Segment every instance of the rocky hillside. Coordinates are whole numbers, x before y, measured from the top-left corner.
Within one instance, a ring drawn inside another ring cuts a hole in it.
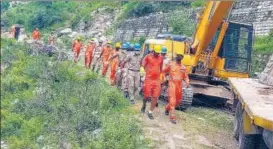
[[[190,8],[185,9],[169,12],[167,13],[161,12],[154,14],[149,15],[142,17],[129,19],[120,24],[116,32],[115,37],[118,40],[130,40],[140,38],[141,36],[150,37],[154,37],[159,33],[169,31],[167,32],[172,32],[189,36],[191,36],[194,30],[193,24],[195,24],[195,20],[196,12],[201,8]],[[253,24],[255,31],[255,35],[259,36],[262,35],[268,35],[273,28],[273,1],[261,1],[259,2],[237,2],[234,6],[229,19],[232,21],[244,23]],[[178,23],[180,27],[180,31],[175,30],[176,24]],[[182,23],[181,22],[184,18],[188,19]]]

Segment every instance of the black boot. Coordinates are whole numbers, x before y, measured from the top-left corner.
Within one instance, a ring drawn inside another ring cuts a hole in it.
[[[169,115],[169,111],[165,110],[165,115],[169,116],[167,115]]]
[[[141,112],[144,114],[145,113],[147,100],[145,99],[143,99],[143,105],[141,109]]]
[[[129,95],[128,91],[124,91],[124,97],[127,98],[129,97]]]
[[[152,113],[148,113],[148,115],[149,119],[153,120],[154,118]]]

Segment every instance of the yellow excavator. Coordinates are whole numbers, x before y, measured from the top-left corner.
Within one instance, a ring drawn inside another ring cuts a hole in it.
[[[183,50],[184,54],[184,58],[181,62],[187,67],[190,77],[191,85],[193,88],[193,94],[195,99],[205,99],[209,103],[215,104],[217,106],[221,105],[223,106],[228,103],[232,106],[233,95],[227,82],[225,81],[230,77],[234,77],[245,78],[249,77],[251,66],[251,56],[253,37],[253,25],[229,21],[230,12],[233,6],[234,1],[216,1],[208,0],[203,11],[197,15],[198,21],[196,30],[193,36],[193,41],[190,43],[183,40],[185,46],[177,47],[179,46],[171,46],[173,42],[171,38],[165,39],[154,39],[156,40],[147,39],[144,44],[143,53],[142,51],[143,57],[155,45],[168,46],[168,56],[174,59],[176,51]],[[181,108],[185,109],[191,105],[192,99],[190,94],[188,95],[184,95],[184,99],[181,103]]]

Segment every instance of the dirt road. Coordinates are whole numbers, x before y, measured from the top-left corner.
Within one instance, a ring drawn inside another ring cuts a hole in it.
[[[150,142],[151,148],[158,149],[234,149],[238,148],[235,140],[232,136],[232,122],[233,116],[220,111],[213,109],[203,108],[191,108],[185,112],[177,111],[177,117],[178,123],[175,125],[169,122],[169,117],[164,115],[164,109],[163,105],[159,105],[161,106],[155,110],[154,115],[155,119],[150,121],[146,114],[145,115],[139,114],[139,111],[141,106],[139,103],[132,108],[138,113],[137,116],[142,123],[146,139]]]

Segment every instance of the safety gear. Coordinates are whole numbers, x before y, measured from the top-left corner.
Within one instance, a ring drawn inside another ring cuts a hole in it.
[[[83,44],[79,41],[75,40],[72,46],[72,48],[74,52],[74,62],[77,62],[78,60],[79,55],[82,45]]]
[[[134,46],[134,50],[136,51],[140,51],[141,47],[142,46],[138,43],[137,42]]]
[[[181,49],[177,49],[176,52],[177,55],[183,55],[184,54],[182,50]]]
[[[81,40],[81,37],[77,37],[77,40]]]
[[[121,48],[125,50],[127,50],[129,47],[129,45],[125,43],[121,45],[123,46]]]
[[[118,65],[118,60],[119,62],[118,57],[116,57],[112,59],[111,64],[111,71],[110,75],[111,85],[115,85],[116,83],[116,72]],[[118,54],[119,52],[115,50],[114,50],[112,54],[114,56]]]
[[[118,41],[115,45],[116,48],[120,48],[121,47],[121,43],[119,42]]]
[[[164,45],[161,50],[162,55],[163,54],[166,54],[167,53],[167,49]]]
[[[131,43],[130,42],[126,42],[126,43],[129,47]]]
[[[161,70],[163,63],[163,58],[160,56],[157,57],[152,54],[149,54],[145,56],[142,62],[142,66],[144,67],[146,74],[146,75],[145,79],[150,80],[160,80],[160,76]]]
[[[154,48],[154,52],[157,53],[161,53],[161,46],[159,45],[155,45]]]
[[[169,73],[169,78],[170,76],[168,87],[168,93],[169,101],[168,105],[166,105],[165,109],[166,111],[170,111],[170,118],[171,120],[175,120],[175,107],[179,105],[182,97],[182,80],[183,80],[187,83],[185,84],[189,84],[189,80],[188,75],[186,69],[187,68],[180,63],[174,62],[173,62],[167,66],[162,72],[167,73]]]
[[[102,66],[103,64],[102,72],[102,76],[105,76],[107,72],[109,66],[107,62],[109,59],[110,55],[112,51],[111,47],[105,46],[104,48],[103,46],[102,53]]]
[[[145,71],[143,67],[140,67],[140,75],[143,76],[145,75]]]
[[[39,40],[40,38],[40,32],[38,30],[34,30],[32,34],[33,39],[35,40]]]
[[[89,44],[86,49],[85,54],[85,67],[90,69],[90,68],[92,61],[93,56],[93,52],[95,48],[95,45],[93,44]]]
[[[143,88],[144,90],[144,95],[145,99],[149,98],[150,97],[158,98],[160,94],[161,87],[160,82],[160,73],[163,61],[162,57],[156,57],[152,54],[146,55],[142,62],[142,66],[143,66],[146,72],[146,74]]]
[[[130,44],[130,48],[134,48],[134,44]]]

